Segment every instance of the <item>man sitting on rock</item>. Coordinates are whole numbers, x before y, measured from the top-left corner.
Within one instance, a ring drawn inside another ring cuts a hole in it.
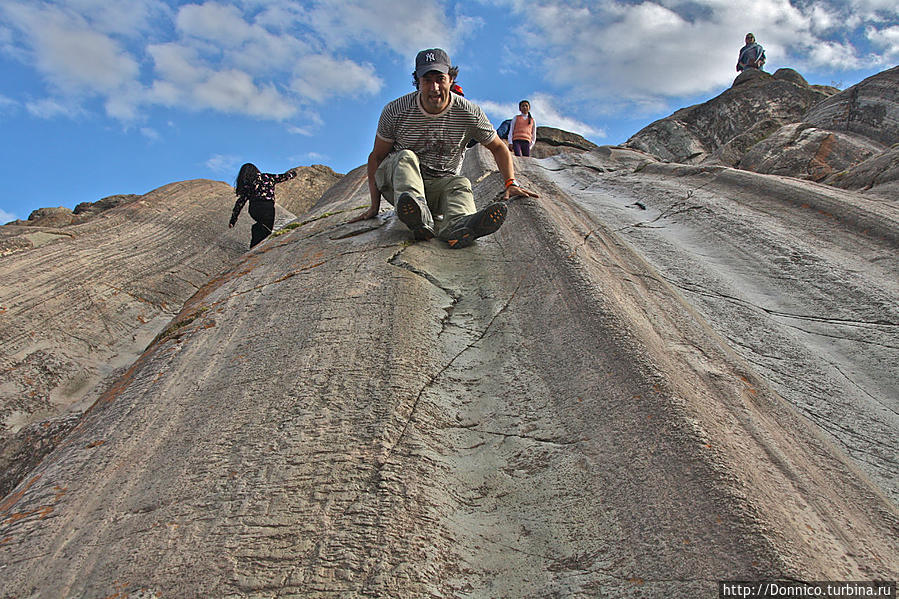
[[[420,51],[417,56],[413,77],[416,90],[387,104],[381,114],[372,151],[368,160],[368,177],[371,205],[367,211],[349,222],[354,222],[375,217],[379,212],[381,195],[395,206],[398,218],[411,229],[416,240],[425,240],[437,237],[447,242],[452,249],[470,246],[475,239],[495,232],[503,224],[507,211],[506,201],[494,202],[477,211],[470,181],[459,175],[466,145],[472,139],[482,144],[492,153],[505,183],[504,201],[513,195],[536,197],[538,195],[520,187],[515,178],[511,154],[480,107],[451,90],[458,73],[444,50],[437,48]],[[443,219],[436,224],[432,214],[443,214]]]
[[[755,38],[753,33],[747,33],[745,39],[745,45],[740,51],[738,61],[736,68],[737,71],[742,71],[748,68],[761,69],[765,63],[765,53],[763,47],[755,42]]]

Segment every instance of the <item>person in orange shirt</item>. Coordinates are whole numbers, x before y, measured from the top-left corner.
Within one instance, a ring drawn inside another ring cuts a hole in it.
[[[530,113],[530,105],[528,100],[522,100],[519,104],[520,114],[515,116],[512,120],[509,132],[510,147],[516,156],[522,156],[529,157],[532,149],[536,141],[536,124]]]

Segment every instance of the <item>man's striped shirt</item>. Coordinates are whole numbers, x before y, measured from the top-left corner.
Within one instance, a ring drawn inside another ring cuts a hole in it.
[[[472,138],[483,144],[489,143],[496,134],[492,125],[481,108],[463,97],[452,92],[450,105],[440,114],[429,114],[420,106],[418,90],[388,103],[383,110],[378,124],[377,137],[393,144],[393,152],[406,149],[411,150],[418,156],[423,176],[432,178],[456,175],[460,170],[466,145]]]

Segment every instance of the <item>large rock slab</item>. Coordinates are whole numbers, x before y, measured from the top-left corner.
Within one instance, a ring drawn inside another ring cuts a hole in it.
[[[123,596],[309,597],[592,596],[717,597],[717,580],[792,577],[803,579],[895,579],[899,573],[894,542],[899,528],[896,505],[782,395],[772,376],[710,321],[700,298],[651,254],[646,258],[584,198],[648,216],[672,208],[636,231],[678,216],[677,193],[698,189],[722,169],[666,173],[642,154],[616,149],[517,161],[523,183],[541,193],[540,200],[514,200],[505,227],[466,250],[450,251],[438,240],[413,244],[391,210],[372,221],[348,225],[346,219],[366,206],[367,190],[362,166],[342,179],[297,227],[260,245],[197,292],[167,329],[89,411],[71,435],[0,504],[0,594],[88,597]],[[468,152],[465,168],[483,205],[503,187],[483,148]],[[876,253],[895,228],[884,222],[866,251]],[[634,208],[634,191],[653,183],[659,191]],[[746,196],[774,210],[766,195],[747,188]],[[767,250],[765,235],[739,237]],[[658,185],[665,181],[685,182],[675,189]],[[867,242],[850,231],[850,245]],[[747,322],[737,309],[730,320]]]
[[[249,246],[251,220],[245,210],[234,231],[226,228],[235,197],[230,185],[200,179],[169,185],[142,196],[127,194],[79,204],[74,211],[64,208],[38,209],[28,219],[0,227],[0,259],[4,268],[0,278],[0,366],[0,496],[9,491],[66,433],[84,410],[126,369],[201,285],[241,255]],[[296,167],[297,177],[278,186],[276,200],[303,214],[341,177],[326,166]],[[279,203],[276,214],[276,230],[296,217]]]
[[[783,125],[799,121],[805,113],[837,90],[811,86],[795,71],[783,69],[773,75],[757,70],[745,71],[736,78],[732,87],[707,102],[679,110],[670,116],[648,125],[628,140],[626,146],[652,154],[661,160],[684,163],[698,163],[710,158],[723,146],[738,136],[754,131],[753,142],[761,141],[772,129],[771,125],[761,128],[757,127],[758,123],[771,122]],[[752,147],[745,139],[740,145]]]
[[[10,225],[3,227],[8,254],[0,258],[0,474],[0,495],[4,495],[33,467],[75,421],[69,413],[79,414],[92,404],[107,386],[122,374],[197,289],[248,249],[250,220],[245,215],[234,230],[226,228],[234,196],[231,187],[219,182],[199,180],[172,184],[84,218],[81,224],[53,228]],[[282,210],[281,221],[294,218]]]
[[[858,134],[888,146],[899,142],[899,65],[890,69],[874,75],[816,105],[804,116],[803,120],[818,127],[834,131],[846,131]]]
[[[684,109],[643,129],[625,144],[649,153],[662,160],[683,163],[734,166],[745,170],[836,183],[843,187],[864,188],[877,195],[890,195],[893,186],[879,187],[895,180],[891,169],[890,148],[899,137],[899,66],[871,77],[841,92],[825,86],[810,86],[800,74],[790,69],[780,69],[773,76],[758,70],[746,70],[736,78],[731,89],[704,104]]]
[[[784,126],[768,137],[750,148],[736,163],[737,168],[763,173],[791,176],[819,181],[857,165],[871,157],[879,155],[884,151],[883,145],[858,134],[842,131],[833,131],[816,127],[809,123],[797,123]]]
[[[894,199],[899,197],[899,143],[887,150],[861,163],[833,175],[826,180],[828,184],[847,189],[873,190],[877,194]]]
[[[578,134],[551,127],[538,126],[536,142],[532,152],[532,156],[540,158],[565,152],[569,152],[578,150],[589,151],[598,149],[597,145]]]

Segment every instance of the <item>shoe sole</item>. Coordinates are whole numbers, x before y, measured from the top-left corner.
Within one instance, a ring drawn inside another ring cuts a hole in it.
[[[396,210],[398,218],[402,222],[412,231],[414,239],[418,241],[428,240],[434,237],[434,232],[423,225],[420,207],[416,201],[407,195],[403,194],[398,199],[396,205]]]
[[[504,203],[498,202],[485,208],[480,213],[476,213],[473,224],[461,227],[452,233],[447,240],[448,245],[454,249],[458,249],[470,246],[476,239],[496,232],[503,225],[507,212],[507,207]]]

